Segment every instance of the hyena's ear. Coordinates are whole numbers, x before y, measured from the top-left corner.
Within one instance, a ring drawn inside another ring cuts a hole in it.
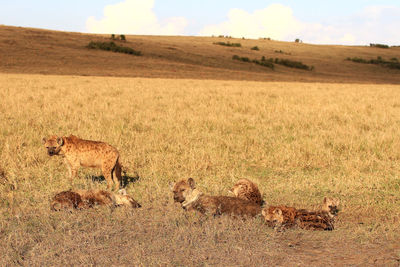
[[[42,142],[44,145],[46,143],[47,139],[46,137],[43,137]]]
[[[323,200],[323,204],[326,204],[327,200],[327,199],[326,195]]]
[[[193,178],[189,178],[187,181],[189,185],[192,189],[195,189],[195,182]]]
[[[280,208],[276,208],[273,212],[273,213],[278,215],[281,216],[282,214],[282,210]]]
[[[169,187],[172,192],[175,184],[176,183],[171,182],[169,182]]]
[[[64,139],[62,137],[58,137],[57,140],[58,145],[63,146],[64,144]]]

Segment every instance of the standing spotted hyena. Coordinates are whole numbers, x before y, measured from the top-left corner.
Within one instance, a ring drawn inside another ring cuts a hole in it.
[[[78,169],[82,166],[85,167],[100,168],[107,182],[107,189],[110,189],[114,183],[116,189],[120,188],[122,180],[121,171],[121,166],[119,160],[119,153],[117,149],[106,143],[97,141],[84,140],[72,135],[65,137],[58,137],[54,135],[47,138],[43,138],[43,143],[46,148],[48,153],[50,156],[59,155],[64,157],[69,170],[69,174],[72,184],[72,179],[76,177]]]
[[[263,200],[260,192],[257,185],[251,181],[245,178],[238,180],[236,184],[230,189],[230,192],[234,194],[237,197],[246,200],[251,201],[259,205],[263,205],[264,201]]]
[[[194,179],[190,178],[170,185],[174,196],[174,201],[180,203],[185,210],[195,210],[201,213],[210,213],[214,215],[227,214],[242,216],[249,216],[254,217],[261,214],[261,206],[255,203],[235,197],[223,196],[209,196],[204,194],[195,188],[195,184]]]

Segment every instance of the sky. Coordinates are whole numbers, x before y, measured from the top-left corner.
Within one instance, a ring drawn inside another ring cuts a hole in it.
[[[103,33],[153,35],[170,35],[213,36],[224,35],[241,38],[269,38],[282,41],[292,41],[299,39],[306,43],[321,44],[365,45],[376,43],[392,45],[400,45],[400,0],[277,0],[273,1],[263,0],[121,0],[0,0],[0,24],[16,26],[89,33]]]

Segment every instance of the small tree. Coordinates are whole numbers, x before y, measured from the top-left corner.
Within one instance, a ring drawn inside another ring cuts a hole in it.
[[[123,35],[120,35],[120,39],[123,41],[126,41],[126,39],[125,35],[121,34]]]

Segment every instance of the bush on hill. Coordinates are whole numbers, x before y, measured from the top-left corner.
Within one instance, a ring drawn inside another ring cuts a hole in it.
[[[299,61],[295,61],[287,59],[283,59],[275,58],[274,62],[275,64],[279,64],[284,66],[292,68],[296,68],[306,70],[310,70],[311,72],[314,68],[312,65],[311,67]]]
[[[241,44],[239,43],[221,42],[214,42],[214,44],[219,45],[233,47],[241,47]]]
[[[129,47],[125,47],[118,45],[111,41],[112,42],[99,42],[91,41],[87,46],[87,48],[92,49],[98,49],[102,50],[115,52],[122,53],[130,54],[133,55],[140,56],[143,54],[139,51],[137,51]]]
[[[385,48],[389,48],[389,46],[385,44],[376,44],[370,43],[370,47]]]
[[[358,63],[369,64],[382,65],[380,66],[387,67],[393,69],[400,69],[400,63],[397,58],[393,58],[388,61],[389,60],[385,60],[381,57],[379,56],[375,59],[369,59],[369,60],[361,58],[356,57],[352,58],[348,57],[346,60]]]
[[[272,60],[266,60],[264,56],[263,56],[261,60],[255,60],[257,59],[251,60],[247,57],[241,57],[237,55],[235,55],[231,58],[234,60],[237,60],[242,61],[248,63],[252,63],[266,67],[273,69],[274,69],[274,63],[273,65]]]

